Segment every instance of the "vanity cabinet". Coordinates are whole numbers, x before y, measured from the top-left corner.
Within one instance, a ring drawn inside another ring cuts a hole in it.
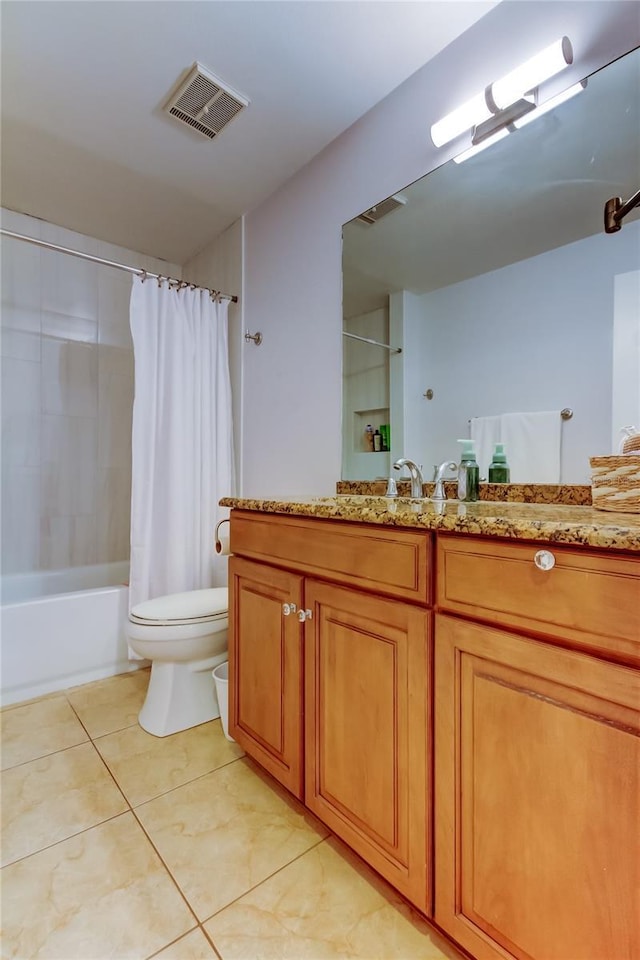
[[[230,661],[229,722],[230,733],[243,749],[298,798],[303,798],[303,664],[302,635],[296,612],[302,608],[303,579],[291,572],[232,556],[229,562],[230,607],[229,612],[229,657]]]
[[[638,956],[640,931],[638,832],[640,788],[640,676],[633,664],[640,646],[640,573],[636,559],[554,547],[537,560],[555,565],[540,569],[535,565],[536,545],[442,536],[438,544],[438,610],[435,638],[435,920],[477,960],[534,958],[540,960],[619,960]]]
[[[615,552],[461,534],[234,510],[231,517],[230,728],[239,744],[475,960],[631,960],[640,958],[640,857],[637,849],[640,806],[640,557]]]
[[[429,533],[234,511],[231,518],[230,697],[230,733],[244,749],[424,913],[431,913],[431,823],[430,810],[432,614],[429,607],[432,585],[430,573],[431,543]]]
[[[311,580],[305,584],[305,605],[313,614],[305,629],[305,805],[426,914],[431,912],[429,811],[430,687],[431,613],[409,604],[373,597],[357,591]]]

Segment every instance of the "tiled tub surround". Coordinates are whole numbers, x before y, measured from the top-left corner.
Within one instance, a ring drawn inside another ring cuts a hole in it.
[[[412,909],[305,810],[223,737],[219,720],[159,740],[141,730],[135,720],[145,695],[147,673],[115,677],[2,711],[2,817],[3,957],[12,958],[40,957],[52,960],[97,960],[104,957],[169,960],[258,960],[262,958],[386,958],[390,960],[460,960],[457,953],[433,933]]]
[[[434,503],[427,500],[412,500],[404,497],[388,498],[381,496],[336,495],[327,497],[278,499],[225,498],[219,502],[224,506],[244,510],[341,520],[355,522],[526,540],[543,541],[640,552],[640,514],[629,514],[601,511],[585,506],[512,502]]]
[[[2,568],[4,574],[82,566],[129,559],[130,444],[133,391],[133,352],[129,324],[130,274],[5,237],[2,241]],[[43,221],[2,209],[3,228],[119,262],[179,276],[179,267],[63,229]]]

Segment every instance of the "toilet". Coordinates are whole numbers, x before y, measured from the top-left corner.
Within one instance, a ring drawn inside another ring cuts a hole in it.
[[[212,672],[213,668],[227,660],[228,638],[228,589],[223,587],[190,591],[162,596],[142,602],[132,609],[127,626],[127,639],[133,651],[152,663],[150,679],[145,701],[139,715],[140,726],[152,735],[163,737],[220,717]]]

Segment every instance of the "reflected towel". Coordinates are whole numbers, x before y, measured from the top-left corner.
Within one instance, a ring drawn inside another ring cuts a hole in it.
[[[508,463],[510,467],[510,479],[512,483],[560,483],[561,445],[561,430],[562,422],[560,410],[554,411],[503,414],[500,418],[500,440],[504,444]]]
[[[488,468],[492,461],[495,444],[501,440],[501,416],[488,416],[472,418],[470,422],[470,437],[474,442],[481,479],[488,479]]]

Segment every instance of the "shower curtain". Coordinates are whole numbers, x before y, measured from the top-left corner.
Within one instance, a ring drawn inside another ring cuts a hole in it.
[[[135,378],[132,441],[132,475],[130,609],[144,600],[165,594],[225,584],[223,562],[214,552],[214,531],[217,520],[228,513],[217,506],[219,498],[234,493],[234,470],[230,376],[228,364],[228,300],[213,302],[207,290],[180,288],[135,276],[131,295],[130,320],[134,346]]]

